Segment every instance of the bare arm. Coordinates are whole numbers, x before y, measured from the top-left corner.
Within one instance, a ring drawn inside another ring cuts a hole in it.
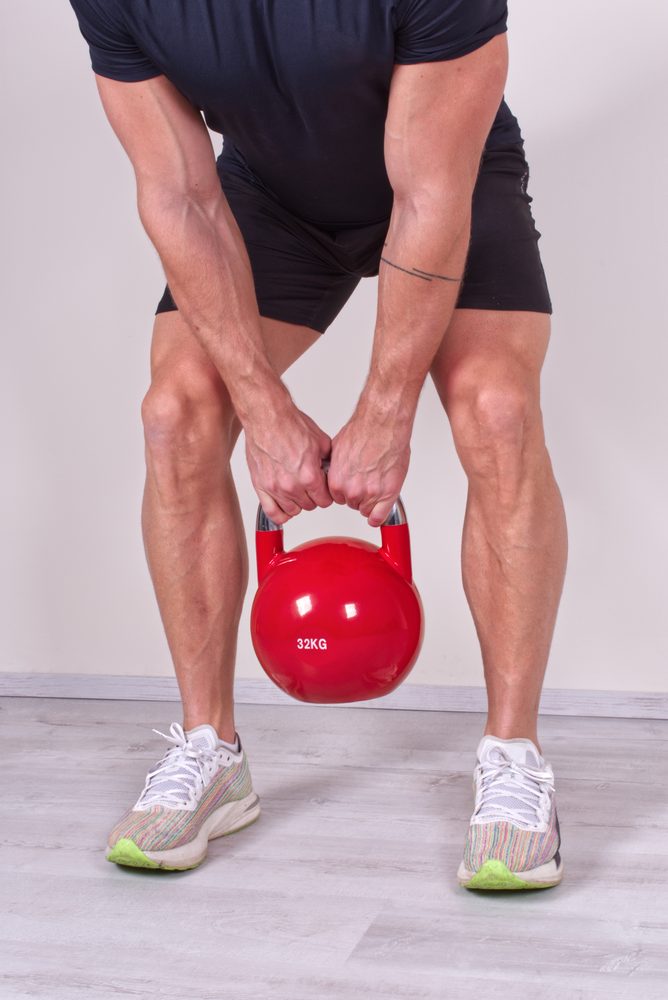
[[[220,185],[211,141],[200,112],[163,75],[135,83],[120,82],[96,74],[97,86],[106,115],[132,163],[136,178],[138,211],[145,230],[158,252],[171,290],[181,313],[223,377],[241,421],[252,415],[256,407],[274,398],[278,404],[287,393],[265,354],[250,265],[245,244]]]
[[[137,186],[137,206],[143,226],[159,254],[172,293],[182,315],[222,376],[246,436],[246,453],[254,487],[267,514],[278,523],[302,510],[331,504],[320,460],[329,452],[330,438],[295,407],[288,390],[266,356],[251,268],[244,240],[220,185],[210,138],[201,114],[164,75],[137,82],[122,82],[96,74],[96,83],[107,118],[133,164]]]
[[[452,61],[395,66],[385,132],[385,164],[394,193],[393,209],[379,274],[378,307],[372,361],[366,389],[367,396],[392,407],[398,414],[410,415],[439,344],[450,320],[460,287],[470,235],[471,200],[484,145],[502,98],[507,70],[507,36],[499,35],[473,53]]]
[[[485,142],[502,98],[507,70],[507,37],[501,34],[470,54],[454,60],[394,66],[385,131],[385,165],[394,194],[393,208],[379,271],[378,307],[369,375],[350,423],[334,439],[328,486],[335,500],[355,506],[374,523],[381,523],[400,489],[408,467],[411,432],[421,388],[451,318],[459,291],[469,242],[472,195]]]

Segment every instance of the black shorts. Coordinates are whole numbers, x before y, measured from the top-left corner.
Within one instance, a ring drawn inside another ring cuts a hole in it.
[[[281,205],[255,176],[236,168],[220,171],[221,184],[245,241],[252,269],[260,315],[307,326],[323,334],[345,304],[362,277],[376,276],[389,219],[371,225],[325,228],[301,220]],[[485,152],[473,195],[471,240],[457,308],[532,311],[551,314],[552,307],[538,247],[539,233],[534,224],[527,187],[529,171],[522,143]],[[155,313],[177,309],[167,285]]]

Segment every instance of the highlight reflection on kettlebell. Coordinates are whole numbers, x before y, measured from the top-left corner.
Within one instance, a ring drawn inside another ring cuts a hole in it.
[[[282,526],[275,524],[259,505],[256,522],[256,546],[258,587],[251,609],[251,637],[256,654],[267,675],[289,695],[304,702],[325,703],[362,701],[388,694],[406,678],[417,658],[422,644],[424,625],[422,602],[412,576],[409,530],[403,503],[399,497],[381,528],[380,548],[360,539],[343,536],[329,536],[307,542],[285,552]]]

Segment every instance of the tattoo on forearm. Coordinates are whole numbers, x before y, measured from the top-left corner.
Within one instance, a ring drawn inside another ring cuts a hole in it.
[[[393,262],[383,255],[379,260],[403,272],[427,281],[432,281],[434,278],[449,282],[459,283],[464,279],[446,276],[429,272],[416,268],[408,269]],[[384,246],[389,245],[385,242]]]

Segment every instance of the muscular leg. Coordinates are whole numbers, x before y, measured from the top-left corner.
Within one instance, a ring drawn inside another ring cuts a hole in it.
[[[248,557],[241,511],[229,463],[240,429],[223,381],[177,310],[156,315],[151,348],[151,384],[141,406],[146,446],[146,479],[142,509],[142,527],[146,556],[181,693],[184,729],[207,722],[214,726],[222,739],[234,741],[233,679],[238,626],[248,579]],[[310,328],[262,318],[262,331],[268,355],[279,375],[321,335]]]
[[[567,555],[567,531],[563,505],[545,442],[540,401],[540,374],[550,335],[550,317],[539,313],[457,309],[430,372],[451,424],[455,446],[469,482],[462,546],[463,585],[479,638],[488,697],[488,716],[485,731],[502,738],[529,737],[541,750],[537,735],[538,705],[564,579]]]

